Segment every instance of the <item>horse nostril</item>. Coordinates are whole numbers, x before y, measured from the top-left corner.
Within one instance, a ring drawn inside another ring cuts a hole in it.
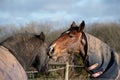
[[[54,47],[51,52],[52,53],[54,53],[54,49],[55,51]]]
[[[52,47],[51,49],[50,47],[49,54],[50,55],[52,55],[54,53],[55,49]]]
[[[55,49],[56,43],[52,45],[49,47],[49,56],[53,56],[53,55],[55,51]]]

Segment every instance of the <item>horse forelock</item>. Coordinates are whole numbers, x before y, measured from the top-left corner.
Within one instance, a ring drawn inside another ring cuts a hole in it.
[[[74,30],[78,31],[78,28],[80,27],[76,26],[74,27],[70,27],[69,29],[70,31]]]

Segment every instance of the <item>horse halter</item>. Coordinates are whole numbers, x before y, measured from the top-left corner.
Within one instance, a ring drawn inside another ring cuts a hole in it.
[[[85,39],[86,43],[84,47],[85,55],[81,57],[83,57],[83,63],[86,64],[86,61],[88,57],[87,51],[88,53],[88,44],[86,35],[83,31],[82,34],[82,39]]]

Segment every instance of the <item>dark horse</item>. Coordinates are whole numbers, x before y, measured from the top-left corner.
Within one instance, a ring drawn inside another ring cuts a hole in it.
[[[101,75],[96,77],[96,79],[102,79],[100,78],[109,79],[116,79],[116,78],[118,75],[119,69],[117,61],[117,56],[115,55],[117,55],[108,45],[91,35],[83,32],[83,30],[85,26],[85,22],[83,21],[78,27],[75,23],[75,22],[72,23],[70,28],[64,32],[63,32],[59,38],[52,42],[52,43],[49,48],[49,54],[50,58],[55,59],[53,60],[58,60],[62,58],[63,58],[62,61],[65,60],[63,61],[69,60],[69,56],[71,56],[71,54],[79,54],[82,58],[84,65],[86,69],[87,70],[89,66],[91,66],[97,63],[98,63],[98,66],[95,68],[89,71],[90,74],[94,74],[98,72],[99,71],[103,72],[102,73]],[[93,79],[93,77],[90,78]]]
[[[47,45],[45,41],[45,36],[42,31],[40,35],[38,35],[27,33],[20,33],[10,37],[2,42],[0,48],[0,80],[27,80],[27,76],[25,72],[28,68],[28,67],[32,66],[36,68],[39,72],[46,72],[48,67],[48,60],[49,60],[46,51],[47,53]]]

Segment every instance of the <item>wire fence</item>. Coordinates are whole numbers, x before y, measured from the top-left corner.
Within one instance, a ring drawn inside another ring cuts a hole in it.
[[[28,76],[29,80],[57,80],[55,79],[59,80],[57,79],[62,80],[67,80],[72,79],[71,75],[72,71],[71,69],[76,68],[77,68],[81,69],[81,73],[82,73],[82,71],[84,67],[85,66],[73,65],[69,65],[69,63],[68,62],[64,63],[54,63],[50,64],[51,67],[52,68],[47,71],[50,73],[48,77],[48,75],[46,76],[47,75],[42,75],[39,73],[37,72],[39,71],[28,71],[26,72]],[[82,78],[82,80],[85,79],[83,80],[88,80],[89,78],[89,74],[85,74],[83,75],[79,74],[79,76],[77,77],[73,77],[74,80],[76,78],[77,79],[78,77],[78,79]],[[36,75],[38,75],[38,76],[36,79]],[[50,76],[53,75],[55,76]],[[73,74],[75,74],[74,72]]]

